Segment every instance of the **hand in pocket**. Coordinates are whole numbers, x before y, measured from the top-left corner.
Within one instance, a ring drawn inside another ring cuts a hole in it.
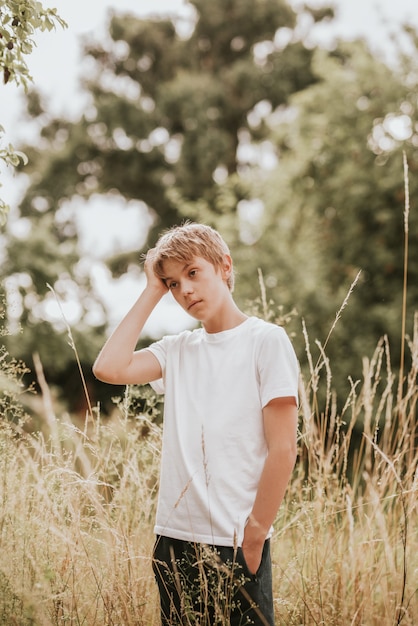
[[[248,569],[251,574],[254,575],[256,574],[262,561],[263,543],[261,546],[253,545],[248,545],[243,542],[242,550],[245,561]]]

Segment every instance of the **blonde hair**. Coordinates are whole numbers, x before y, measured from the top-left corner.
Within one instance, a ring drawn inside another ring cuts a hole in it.
[[[164,261],[170,260],[187,262],[196,257],[200,257],[211,263],[216,268],[221,267],[225,254],[230,255],[229,248],[219,233],[211,227],[206,225],[191,222],[187,222],[179,226],[175,226],[162,234],[156,244],[155,249],[155,255],[153,261],[153,268],[156,275],[164,280],[164,274],[163,267]],[[232,270],[230,275],[227,280],[227,286],[232,293],[234,286],[234,273]]]

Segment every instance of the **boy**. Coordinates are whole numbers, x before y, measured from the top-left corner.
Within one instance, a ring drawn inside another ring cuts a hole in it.
[[[96,378],[114,384],[151,384],[156,391],[165,394],[162,460],[153,567],[160,594],[162,626],[185,624],[243,626],[247,624],[274,626],[270,548],[271,527],[283,498],[296,458],[298,363],[289,339],[282,328],[254,317],[247,317],[237,306],[232,296],[234,283],[233,264],[228,247],[218,232],[203,224],[187,223],[164,233],[145,259],[146,288],[105,344],[93,367]],[[181,307],[202,324],[200,328],[165,337],[142,350],[135,351],[138,338],[151,312],[168,290]]]

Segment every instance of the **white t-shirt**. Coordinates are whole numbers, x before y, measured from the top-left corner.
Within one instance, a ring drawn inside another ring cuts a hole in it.
[[[209,334],[202,328],[166,337],[148,347],[161,364],[163,378],[151,384],[158,393],[165,393],[162,460],[155,533],[173,538],[225,546],[241,545],[245,522],[252,508],[267,452],[263,427],[262,408],[275,397],[294,396],[297,400],[299,367],[291,342],[283,328],[251,316],[237,327],[218,333]]]

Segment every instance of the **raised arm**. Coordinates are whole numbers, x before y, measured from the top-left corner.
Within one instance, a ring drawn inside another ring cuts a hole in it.
[[[153,249],[147,253],[144,267],[147,280],[146,287],[132,307],[116,328],[107,341],[98,356],[93,366],[93,373],[98,379],[111,384],[144,384],[161,377],[161,369],[157,358],[147,350],[135,351],[136,344],[145,324],[153,310],[167,290],[164,282],[155,275],[152,268]]]
[[[265,435],[268,448],[268,453],[260,480],[254,504],[245,529],[242,549],[249,569],[255,574],[260,564],[264,542],[270,528],[273,523],[284,496],[291,475],[295,464],[297,452],[297,408],[295,398],[291,397],[274,398],[263,410],[263,418]]]

